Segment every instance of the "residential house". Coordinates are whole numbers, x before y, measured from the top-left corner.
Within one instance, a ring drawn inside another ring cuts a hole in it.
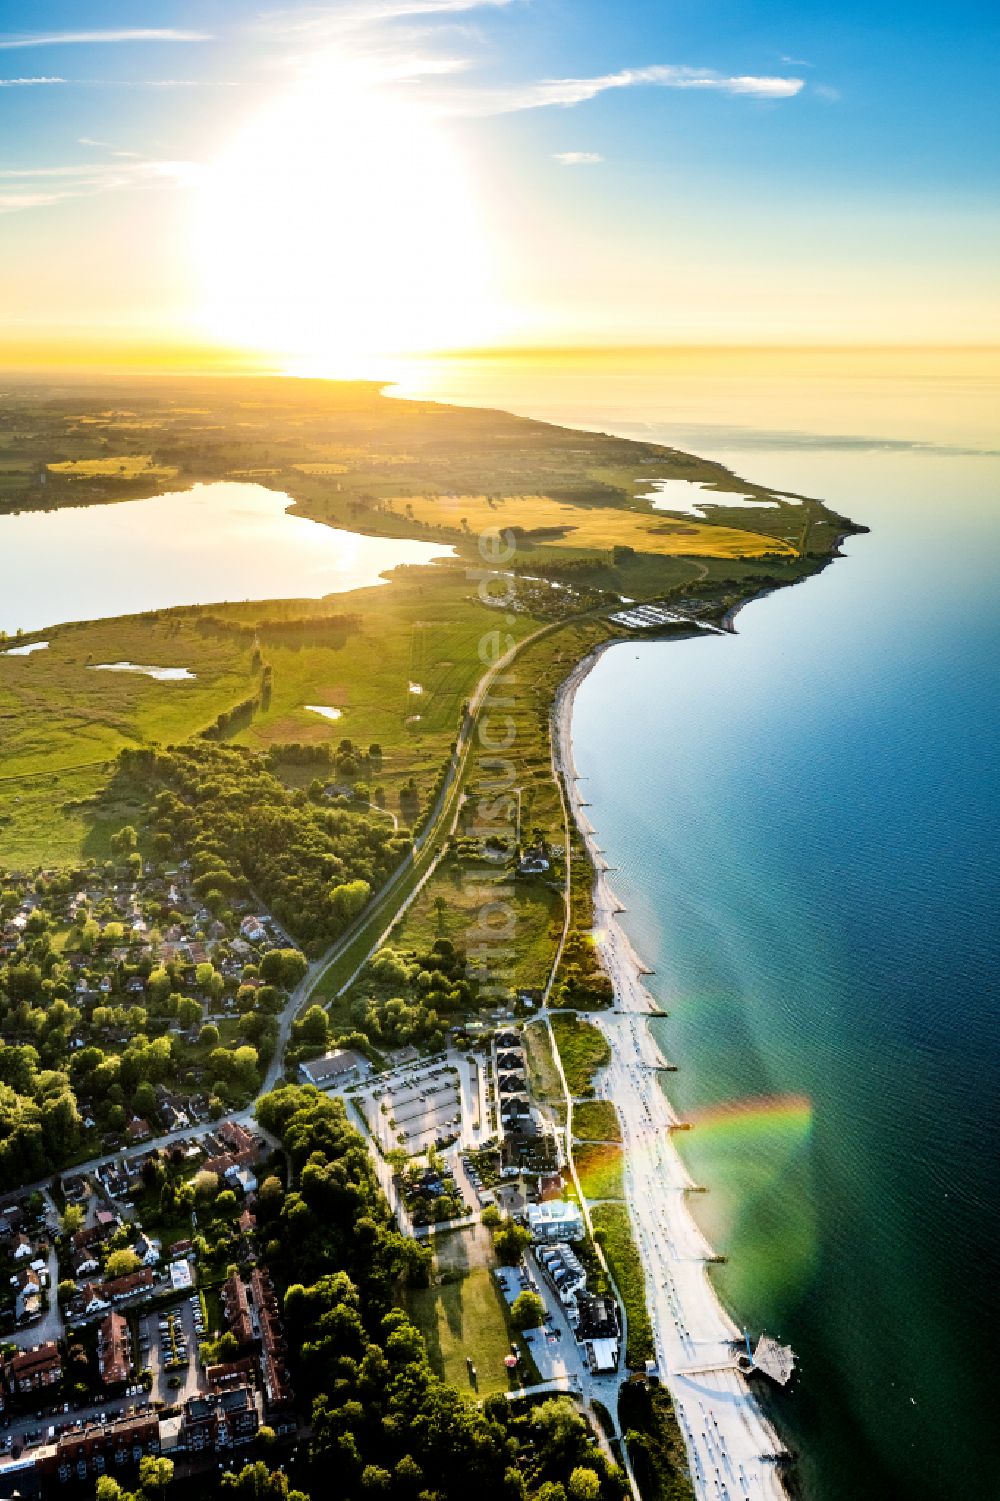
[[[250,1311],[246,1287],[237,1273],[233,1273],[222,1286],[221,1297],[228,1326],[241,1348],[251,1345],[254,1340],[253,1324]]]
[[[278,1302],[268,1273],[265,1268],[257,1267],[251,1274],[250,1297],[258,1322],[262,1347],[260,1366],[270,1425],[280,1434],[294,1430],[293,1393],[286,1362],[287,1345],[285,1340]]]
[[[252,1442],[260,1426],[259,1415],[253,1391],[244,1385],[192,1397],[185,1403],[181,1421],[179,1447],[193,1453],[207,1451],[220,1452]]]
[[[144,1266],[151,1267],[159,1263],[161,1256],[161,1242],[141,1232],[134,1243],[133,1249]]]
[[[61,1357],[56,1343],[50,1341],[15,1354],[9,1364],[10,1382],[12,1390],[19,1393],[29,1393],[56,1385],[62,1378]]]
[[[39,1317],[42,1311],[41,1275],[31,1268],[22,1268],[10,1279],[15,1291],[15,1319],[19,1322]]]
[[[99,1326],[97,1348],[98,1367],[106,1387],[124,1384],[128,1379],[130,1346],[129,1329],[125,1315],[110,1310]]]
[[[160,1427],[158,1418],[153,1415],[126,1418],[64,1435],[51,1450],[41,1452],[36,1462],[36,1469],[43,1481],[57,1479],[63,1484],[85,1481],[89,1478],[136,1467],[144,1455],[154,1455],[160,1453]]]

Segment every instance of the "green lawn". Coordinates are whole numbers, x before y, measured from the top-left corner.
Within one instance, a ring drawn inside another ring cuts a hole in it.
[[[653,1352],[653,1340],[647,1305],[644,1272],[632,1234],[630,1220],[625,1206],[616,1204],[597,1204],[591,1214],[595,1237],[603,1248],[613,1277],[624,1301],[628,1321],[627,1362],[632,1369],[640,1369]]]
[[[603,1142],[578,1142],[574,1148],[574,1156],[582,1189],[588,1200],[624,1199],[624,1189],[621,1146]]]
[[[435,1275],[450,1279],[423,1289],[408,1289],[403,1297],[406,1310],[424,1336],[433,1370],[459,1390],[483,1397],[510,1389],[504,1359],[510,1351],[511,1338],[503,1300],[486,1262],[493,1262],[487,1232],[475,1229],[447,1232],[435,1238]],[[478,1375],[478,1388],[471,1386],[465,1357],[471,1356]]]
[[[621,1132],[616,1108],[610,1100],[587,1100],[574,1106],[573,1117],[573,1130],[575,1137],[583,1141],[620,1142]]]
[[[594,1076],[610,1059],[610,1048],[602,1033],[590,1023],[572,1014],[554,1012],[550,1019],[570,1092],[574,1097],[592,1094]]]

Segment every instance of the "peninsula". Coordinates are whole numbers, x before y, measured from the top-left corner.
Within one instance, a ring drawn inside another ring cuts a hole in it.
[[[373,384],[251,379],[19,385],[0,402],[0,548],[29,513],[49,513],[56,551],[60,513],[80,511],[109,548],[136,507],[195,487],[210,517],[223,487],[276,492],[298,516],[342,537],[435,544],[434,561],[395,567],[376,585],[318,594],[303,541],[301,597],[200,601],[67,623],[0,640],[0,1049],[1,1185],[30,1206],[26,1220],[8,1215],[7,1255],[42,1264],[7,1309],[19,1447],[44,1478],[99,1451],[84,1417],[30,1443],[37,1386],[20,1385],[29,1351],[75,1389],[81,1411],[111,1404],[101,1384],[123,1302],[130,1330],[112,1393],[121,1424],[145,1425],[137,1442],[198,1472],[197,1412],[240,1390],[246,1444],[283,1444],[294,1480],[307,1488],[347,1454],[344,1495],[408,1485],[433,1472],[448,1497],[493,1465],[511,1497],[679,1496],[783,1495],[782,1450],[739,1366],[736,1333],[706,1277],[711,1252],[690,1216],[660,1057],[644,1019],[655,1007],[622,929],[575,778],[570,729],[573,690],[595,653],[623,641],[727,630],[742,603],[822,569],[854,526],[812,498],[774,492],[675,449],[475,410],[391,399]],[[401,1360],[422,1374],[389,1472],[359,1411],[373,1380],[404,1406],[400,1376],[375,1377]],[[155,538],[129,565],[156,573]],[[161,1359],[143,1342],[149,1316]],[[117,1227],[87,1240],[106,1213]]]

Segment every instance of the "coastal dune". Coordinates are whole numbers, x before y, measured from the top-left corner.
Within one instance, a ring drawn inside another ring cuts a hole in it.
[[[671,1395],[686,1444],[696,1496],[713,1501],[732,1501],[749,1497],[788,1501],[779,1463],[784,1448],[735,1362],[740,1331],[724,1310],[707,1275],[712,1249],[689,1211],[687,1195],[694,1185],[670,1137],[679,1120],[661,1086],[659,1071],[666,1062],[649,1027],[649,1017],[660,1010],[643,982],[644,968],[618,918],[621,906],[610,886],[593,829],[581,809],[572,739],[572,710],[577,689],[603,648],[580,663],[561,686],[554,704],[553,753],[570,806],[595,868],[594,925],[600,959],[614,986],[615,1002],[612,1012],[587,1014],[608,1040],[612,1057],[595,1084],[599,1096],[613,1101],[620,1115],[625,1168],[625,1191],[635,1240],[643,1264],[658,1370]]]

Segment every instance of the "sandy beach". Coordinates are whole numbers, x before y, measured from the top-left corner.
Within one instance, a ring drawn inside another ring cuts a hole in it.
[[[660,1009],[642,981],[646,970],[618,919],[621,905],[610,886],[595,832],[582,809],[572,745],[572,709],[576,690],[597,659],[595,652],[576,667],[560,688],[554,704],[554,755],[573,812],[596,869],[594,924],[600,957],[615,989],[615,1010],[591,1016],[610,1042],[611,1061],[596,1082],[597,1094],[616,1104],[622,1125],[626,1193],[633,1230],[645,1271],[647,1297],[661,1378],[669,1389],[686,1442],[696,1495],[714,1501],[733,1501],[749,1497],[787,1501],[787,1493],[776,1458],[783,1447],[735,1362],[733,1343],[741,1333],[724,1310],[710,1282],[706,1262],[713,1252],[689,1211],[687,1194],[694,1186],[672,1141],[671,1130],[679,1122],[661,1086],[659,1070],[666,1062],[650,1030],[649,1017]]]

